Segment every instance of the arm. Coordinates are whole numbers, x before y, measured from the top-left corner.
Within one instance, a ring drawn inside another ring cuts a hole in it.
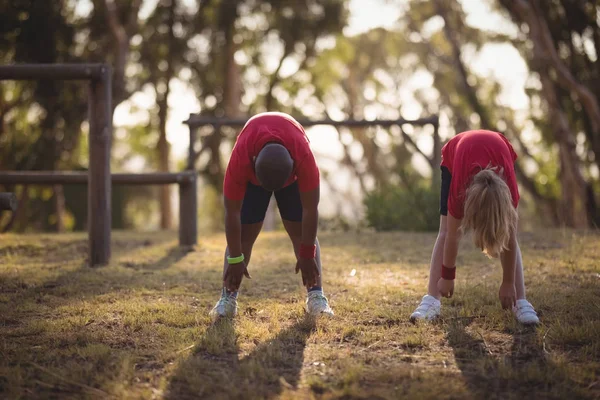
[[[308,151],[305,158],[297,165],[297,176],[302,208],[302,234],[300,247],[298,250],[298,261],[296,265],[296,273],[302,271],[303,285],[309,289],[318,285],[320,275],[316,257],[316,239],[318,224],[318,206],[320,198],[319,176],[319,172],[313,153]]]
[[[241,235],[241,213],[242,201],[236,200],[230,200],[226,196],[224,200],[225,210],[225,231],[229,256],[234,257],[240,256],[242,254]]]
[[[241,212],[243,200],[245,196],[246,187],[248,180],[248,166],[240,161],[244,159],[244,155],[240,153],[241,150],[236,146],[233,151],[225,173],[223,185],[223,189],[225,213],[225,230],[229,256],[236,257],[242,255],[241,236]]]
[[[309,289],[318,285],[320,273],[316,257],[316,237],[318,225],[318,205],[320,197],[320,189],[318,187],[307,192],[300,192],[300,197],[303,211],[302,218],[302,234],[300,248],[298,252],[298,260],[296,266],[296,273],[302,272],[303,285]]]
[[[448,212],[447,221],[447,230],[444,243],[443,264],[446,268],[455,269],[456,267],[456,260],[458,252],[458,248],[461,236],[460,229],[461,220],[457,219]],[[453,295],[454,287],[454,279],[444,279],[443,277],[438,280],[437,287],[441,295],[448,298]],[[444,276],[444,272],[442,269],[442,276]]]
[[[460,230],[461,220],[457,219],[448,212],[447,221],[447,229],[444,246],[443,261],[444,265],[450,268],[456,268],[456,260],[458,252],[458,248],[460,241],[461,235]]]
[[[242,248],[241,237],[242,233],[241,214],[242,205],[246,187],[246,168],[239,163],[241,158],[237,153],[236,148],[232,154],[225,176],[223,189],[224,195],[225,219],[225,230],[227,245],[226,258],[224,268],[223,284],[226,289],[233,292],[237,291],[241,283],[243,276],[250,278],[246,266],[247,264],[245,260],[235,260],[234,263],[229,263],[228,257],[236,258],[242,256]]]
[[[302,218],[302,244],[309,246],[315,245],[318,226],[318,206],[320,199],[320,189],[318,186],[317,188],[308,192],[301,192],[300,195],[303,211]]]

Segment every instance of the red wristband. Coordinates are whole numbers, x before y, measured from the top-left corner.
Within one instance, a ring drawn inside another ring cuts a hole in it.
[[[299,258],[310,259],[312,259],[316,257],[316,245],[310,245],[300,244],[299,253]]]
[[[442,264],[441,277],[446,280],[454,280],[455,278],[456,271],[456,267],[452,268],[450,268]]]

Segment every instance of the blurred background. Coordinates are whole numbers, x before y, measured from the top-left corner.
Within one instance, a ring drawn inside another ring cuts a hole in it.
[[[600,226],[600,60],[600,4],[593,0],[96,0],[14,0],[0,2],[0,63],[106,62],[113,66],[114,130],[112,153],[112,172],[177,171],[184,169],[190,134],[184,122],[191,114],[244,118],[263,111],[282,111],[304,119],[411,119],[440,115],[440,129],[405,125],[403,129],[310,127],[308,134],[322,172],[322,229],[438,230],[440,147],[452,136],[464,130],[482,128],[500,131],[510,139],[519,155],[516,168],[522,195],[520,211],[525,228],[559,226],[586,228]],[[61,81],[15,82],[0,82],[0,170],[87,170],[87,85]],[[69,231],[86,229],[86,188],[81,186],[0,187],[0,191],[14,191],[19,196],[20,210],[0,216],[0,231]],[[199,225],[202,232],[221,231],[223,216],[221,194],[223,176],[236,133],[233,128],[202,128],[194,145],[199,154],[195,166],[201,177],[199,192]],[[176,187],[114,187],[113,192],[113,229],[168,230],[178,225]]]

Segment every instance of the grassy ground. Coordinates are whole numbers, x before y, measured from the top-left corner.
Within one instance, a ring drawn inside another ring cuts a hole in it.
[[[282,233],[262,234],[253,253],[252,280],[244,282],[240,298],[240,316],[233,322],[211,323],[207,314],[219,295],[224,236],[204,237],[195,252],[178,251],[174,235],[115,233],[113,264],[96,270],[85,266],[86,242],[84,235],[0,236],[0,398],[326,398],[462,398],[557,398],[600,398],[600,236],[560,232],[521,235],[529,297],[539,311],[543,324],[536,329],[519,327],[509,313],[502,311],[496,298],[501,268],[466,244],[460,255],[455,298],[443,301],[443,319],[433,324],[410,324],[407,319],[422,296],[426,282],[429,255],[436,235],[404,233],[380,234],[321,234],[326,291],[337,314],[333,320],[308,321],[302,311],[305,295],[293,270],[294,264],[288,239]]]

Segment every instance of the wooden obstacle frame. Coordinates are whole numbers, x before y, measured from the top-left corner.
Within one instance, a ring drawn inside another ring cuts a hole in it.
[[[15,194],[13,193],[0,193],[0,211],[12,211],[12,212],[16,211],[17,205],[17,198]]]
[[[420,126],[431,125],[437,134],[439,127],[439,118],[436,114],[425,118],[411,120],[402,118],[398,119],[354,120],[339,120],[326,119],[320,120],[296,119],[299,124],[306,128],[319,125],[338,127],[342,126],[347,127],[371,127],[373,126],[388,127],[396,126],[402,128],[403,125],[409,125]],[[191,170],[195,169],[196,155],[195,145],[197,137],[197,132],[200,127],[210,126],[217,130],[221,127],[243,127],[250,118],[221,118],[192,113],[184,123],[189,127],[189,147],[187,169]]]
[[[203,126],[211,126],[216,129],[224,126],[239,127],[244,126],[248,119],[238,119],[218,118],[201,115],[192,115],[184,122],[189,128],[190,141],[186,171],[174,173],[110,174],[110,154],[112,135],[112,70],[107,64],[19,64],[0,66],[0,80],[78,80],[87,81],[89,86],[89,106],[88,110],[89,130],[89,172],[21,171],[0,172],[0,184],[60,185],[69,184],[88,184],[88,222],[89,262],[91,266],[106,265],[111,259],[111,198],[112,184],[145,185],[179,184],[180,214],[179,241],[181,246],[194,246],[197,242],[197,174],[195,170],[196,153],[195,148],[197,129]],[[401,128],[405,124],[421,126],[432,125],[437,132],[439,121],[437,115],[431,117],[413,120],[400,119],[392,120],[297,120],[304,127],[320,125],[358,127],[380,126],[385,127],[397,126]],[[0,193],[0,209],[13,209],[17,206],[13,194]]]
[[[89,167],[87,172],[27,171],[0,172],[0,184],[60,185],[69,184],[88,184],[88,222],[89,262],[90,266],[98,266],[108,264],[111,256],[111,201],[112,184],[141,185],[150,185],[177,184],[179,188],[180,214],[179,241],[181,246],[194,246],[197,242],[197,174],[192,170],[175,173],[111,174],[110,165],[110,154],[112,135],[112,70],[107,64],[17,64],[0,66],[0,80],[76,80],[87,81],[89,86],[88,120],[89,124]],[[11,203],[6,194],[0,194],[0,207]]]

